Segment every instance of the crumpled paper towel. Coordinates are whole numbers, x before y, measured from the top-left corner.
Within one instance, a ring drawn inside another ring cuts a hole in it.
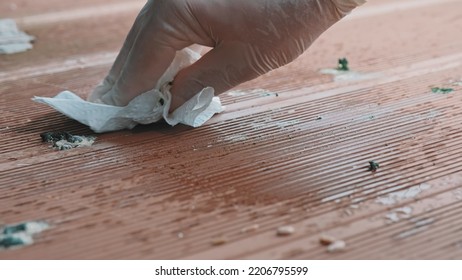
[[[21,52],[23,52],[27,50],[32,49],[32,45],[30,42],[34,40],[35,38],[19,30],[16,23],[13,19],[0,19],[0,54],[11,54]]]
[[[69,91],[63,91],[53,98],[41,97],[35,97],[31,100],[41,103],[47,104],[63,114],[88,126],[94,131],[98,133],[120,130],[125,128],[131,129],[138,124],[148,124],[156,122],[163,118],[169,124],[173,126],[180,123],[194,127],[200,126],[210,119],[214,114],[222,112],[224,109],[218,97],[214,97],[214,89],[210,87],[205,88],[172,113],[168,114],[171,102],[171,96],[169,89],[168,82],[172,81],[177,72],[183,68],[195,62],[201,56],[189,49],[185,49],[176,53],[175,58],[170,66],[159,80],[155,88],[136,97],[126,107],[121,107],[86,101]],[[99,87],[106,86],[102,83]]]

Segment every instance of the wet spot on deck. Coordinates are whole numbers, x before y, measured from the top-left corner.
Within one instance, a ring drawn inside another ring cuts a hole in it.
[[[344,81],[355,81],[366,80],[376,78],[380,76],[380,74],[378,73],[363,73],[349,70],[349,71],[340,70],[336,69],[330,69],[326,68],[328,69],[321,69],[320,72],[321,74],[332,75],[334,79],[335,82]]]
[[[416,197],[422,192],[429,189],[431,186],[427,184],[419,184],[421,185],[411,187],[407,189],[395,192],[389,193],[384,196],[381,196],[376,199],[376,202],[383,205],[392,205],[402,200],[414,198]]]

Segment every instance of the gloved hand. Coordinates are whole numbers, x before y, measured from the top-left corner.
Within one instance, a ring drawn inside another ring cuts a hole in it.
[[[140,94],[152,89],[173,60],[176,51],[195,44],[213,48],[194,64],[180,71],[175,78],[170,89],[172,96],[171,112],[188,100],[205,87],[209,86],[215,88],[215,94],[223,93],[241,83],[255,78],[292,61],[304,52],[317,37],[357,6],[366,0],[149,0],[136,19],[116,60],[102,85],[98,86],[89,98],[90,102],[99,99],[104,103],[123,107]]]

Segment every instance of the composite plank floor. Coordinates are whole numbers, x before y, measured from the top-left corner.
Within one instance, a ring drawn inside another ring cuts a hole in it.
[[[62,90],[69,89],[85,97],[107,72],[143,1],[104,0],[24,1],[2,1],[0,16],[15,18],[23,29],[37,38],[33,50],[20,54],[0,56],[0,225],[36,220],[46,220],[52,227],[36,237],[34,245],[0,252],[0,259],[353,259],[462,259],[462,63],[462,1],[436,0],[372,0],[323,34],[305,54],[292,63],[222,95],[226,110],[199,128],[158,124],[99,135],[93,147],[56,151],[40,141],[39,133],[60,130],[77,134],[94,135],[88,128],[30,99],[34,96],[53,96]],[[320,73],[319,69],[335,67],[339,57],[347,57],[353,70],[362,73],[361,79],[337,79]],[[329,253],[319,240],[324,233],[346,242],[345,251]],[[277,227],[292,225],[296,231],[291,236],[276,236]],[[455,90],[448,94],[433,93],[431,87],[450,87]],[[376,160],[381,166],[375,173],[368,170],[369,160]]]

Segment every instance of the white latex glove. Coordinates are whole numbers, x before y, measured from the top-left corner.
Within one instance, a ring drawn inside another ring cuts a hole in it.
[[[90,102],[100,99],[103,103],[120,106],[125,106],[135,97],[155,87],[159,79],[172,61],[177,51],[194,44],[212,47],[199,61],[179,72],[175,78],[171,87],[172,101],[170,113],[207,86],[213,87],[216,95],[222,93],[241,83],[255,78],[292,61],[304,52],[317,37],[357,6],[366,0],[149,0],[138,16],[112,68],[102,84],[96,88],[89,98]]]

